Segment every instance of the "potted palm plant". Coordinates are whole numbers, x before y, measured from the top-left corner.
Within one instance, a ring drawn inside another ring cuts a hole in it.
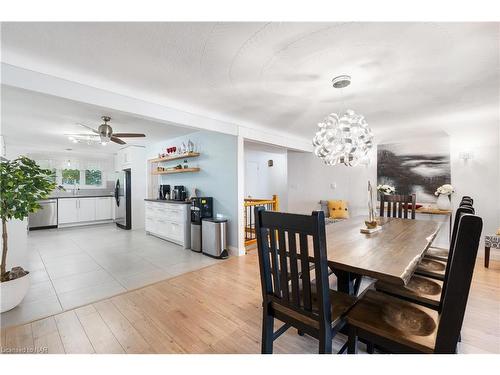
[[[57,185],[53,180],[53,172],[39,167],[34,160],[22,156],[13,160],[2,159],[0,163],[0,215],[2,222],[2,255],[0,269],[0,304],[1,312],[7,311],[17,306],[25,296],[29,288],[29,272],[20,267],[14,267],[10,270],[6,269],[8,246],[8,240],[7,225],[8,221],[14,219],[23,220],[31,213],[37,211],[40,207],[38,201],[47,198]]]

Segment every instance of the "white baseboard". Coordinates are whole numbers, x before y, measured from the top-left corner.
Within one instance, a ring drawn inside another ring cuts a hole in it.
[[[237,247],[233,246],[228,246],[229,254],[231,256],[240,256],[245,255],[245,249],[238,249]]]
[[[103,224],[107,224],[112,223],[115,221],[112,219],[106,219],[104,220],[100,220],[84,222],[66,223],[62,224],[58,224],[58,228],[64,228],[81,226],[85,226]]]

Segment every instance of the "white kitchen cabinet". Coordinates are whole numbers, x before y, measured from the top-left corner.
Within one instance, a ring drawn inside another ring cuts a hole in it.
[[[165,202],[145,201],[145,228],[146,232],[166,240],[177,243],[185,248],[190,248],[191,244],[190,237],[190,205],[183,203],[171,203]]]
[[[73,225],[90,224],[97,221],[112,220],[113,218],[113,197],[77,197],[73,198],[62,198],[58,199],[58,226]]]
[[[78,222],[82,222],[95,221],[96,219],[96,198],[78,198]]]
[[[133,159],[133,155],[135,151],[135,147],[124,147],[117,152],[117,156],[116,161],[118,164],[118,168],[115,169],[119,171],[127,168],[131,168],[132,161]]]
[[[94,199],[96,199],[95,210],[96,208],[95,219],[98,220],[111,220],[113,217],[113,198],[111,197],[98,197]]]
[[[58,224],[74,223],[78,221],[78,198],[65,198],[63,199],[58,199]]]

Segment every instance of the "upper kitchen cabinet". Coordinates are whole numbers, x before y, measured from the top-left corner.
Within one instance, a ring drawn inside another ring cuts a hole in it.
[[[139,163],[141,164],[145,163],[145,151],[144,147],[131,145],[123,148],[118,151],[114,159],[115,163],[115,171],[119,171],[125,169],[131,169],[137,167]]]

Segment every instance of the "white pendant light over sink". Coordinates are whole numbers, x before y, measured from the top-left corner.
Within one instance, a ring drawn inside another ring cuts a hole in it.
[[[328,165],[346,164],[346,166],[355,166],[367,158],[367,153],[373,146],[373,134],[363,115],[358,114],[353,110],[349,109],[342,113],[332,113],[325,117],[323,121],[318,124],[319,129],[314,137],[312,142],[315,149],[315,155],[322,159]],[[351,77],[347,75],[344,75],[333,78],[332,82],[334,88],[343,88],[348,86],[351,81]]]

